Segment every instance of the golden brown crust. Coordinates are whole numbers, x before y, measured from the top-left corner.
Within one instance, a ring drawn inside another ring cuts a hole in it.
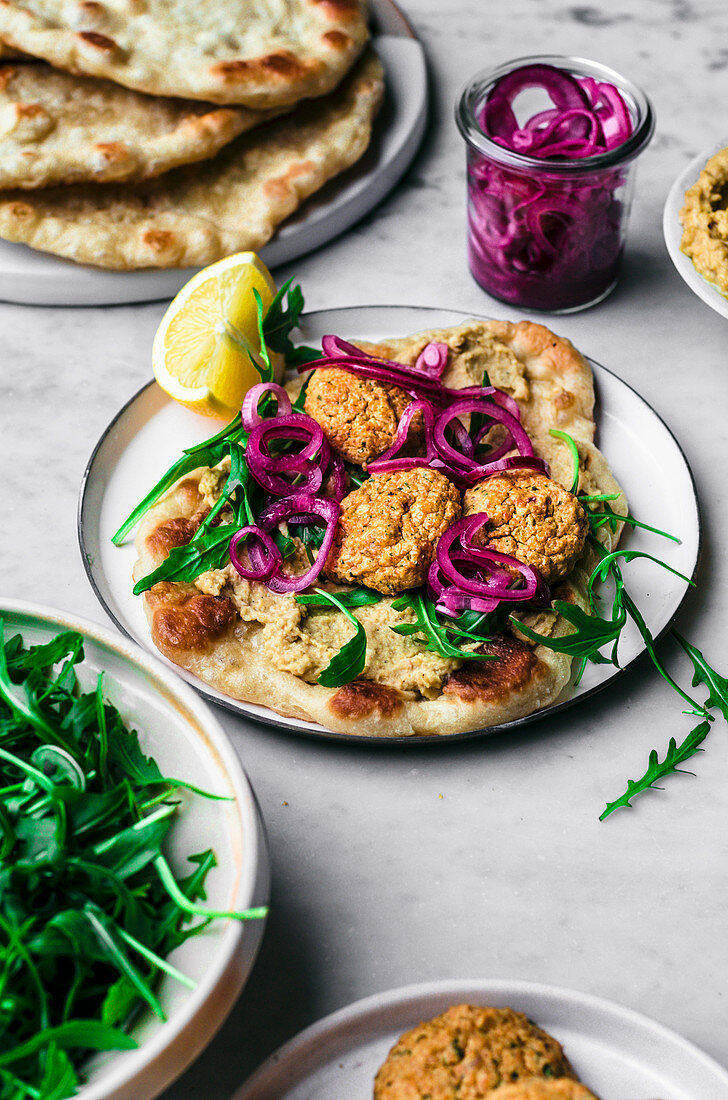
[[[151,627],[153,642],[167,655],[176,650],[202,652],[210,650],[218,638],[232,628],[237,618],[236,606],[227,598],[204,595],[198,593],[170,606],[152,589],[152,600],[159,599],[161,604],[153,614]]]
[[[321,96],[333,90],[359,56],[368,38],[364,0],[269,0],[263,5],[243,0],[226,0],[223,6],[186,0],[147,0],[143,3],[102,4],[89,0],[2,0],[0,7],[0,36],[9,43],[66,71],[111,79],[119,84],[149,94],[245,105],[257,109],[290,105],[303,98]]]
[[[384,717],[391,717],[401,709],[403,704],[401,696],[394,689],[366,680],[355,680],[338,689],[327,704],[329,708],[338,718],[359,720],[376,713]]]
[[[150,179],[179,166],[214,156],[221,148],[243,132],[278,115],[280,111],[253,111],[242,108],[217,106],[189,100],[149,97],[103,80],[75,76],[52,68],[46,63],[30,60],[0,69],[0,188],[40,189],[59,184]]]
[[[529,647],[517,639],[503,635],[499,635],[479,647],[480,652],[491,654],[497,659],[467,662],[448,677],[443,686],[443,693],[467,702],[485,701],[490,702],[501,702],[541,676],[546,676],[547,671]]]
[[[147,537],[147,544],[150,552],[154,555],[164,559],[172,548],[187,545],[210,510],[206,507],[189,518],[182,516],[170,518],[152,530]]]

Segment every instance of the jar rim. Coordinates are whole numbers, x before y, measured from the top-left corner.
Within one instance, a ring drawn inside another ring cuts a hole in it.
[[[533,55],[514,59],[493,68],[480,70],[465,84],[456,102],[455,115],[458,128],[467,144],[489,158],[511,167],[558,175],[582,175],[624,164],[639,155],[653,136],[655,125],[654,112],[649,98],[639,87],[609,67],[582,57],[565,55]],[[635,127],[629,138],[613,149],[584,158],[560,161],[534,157],[504,147],[487,136],[480,127],[477,118],[485,93],[497,80],[518,68],[533,64],[547,64],[581,76],[589,76],[614,84],[630,101],[636,115]]]

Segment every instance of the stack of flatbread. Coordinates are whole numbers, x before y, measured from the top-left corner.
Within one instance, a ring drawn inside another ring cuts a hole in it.
[[[0,0],[0,237],[79,262],[120,270],[205,265],[238,250],[259,250],[302,201],[359,159],[366,149],[383,92],[383,71],[368,42],[364,0]]]

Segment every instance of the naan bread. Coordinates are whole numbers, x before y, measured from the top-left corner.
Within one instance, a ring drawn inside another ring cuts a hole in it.
[[[12,48],[0,41],[0,60],[4,61],[9,60],[14,60],[27,59],[27,55],[24,55],[22,52]]]
[[[183,97],[263,109],[295,103],[302,98],[326,94],[338,84],[362,50],[367,38],[364,0],[134,0],[0,0],[0,36],[6,43],[69,72],[107,78],[127,87],[151,94]]]
[[[40,61],[0,66],[0,188],[34,188],[83,181],[117,181],[150,178],[181,165],[214,156],[218,150],[245,131],[275,115],[276,111],[261,112],[239,107],[224,107],[187,100],[145,96],[104,80],[71,76]]]
[[[330,651],[319,637],[303,638],[299,607],[290,597],[273,595],[261,584],[250,584],[225,569],[205,574],[194,584],[160,582],[143,596],[153,641],[165,656],[226,695],[267,706],[282,714],[312,720],[341,733],[382,737],[450,734],[483,728],[524,716],[554,703],[570,680],[571,658],[507,632],[492,641],[496,661],[447,662],[426,651],[416,639],[399,637],[389,629],[396,615],[389,600],[355,611],[367,632],[368,664],[359,680],[338,689],[327,689],[295,673],[304,641],[323,649],[327,659],[351,634],[351,627],[337,611],[329,615]],[[547,434],[551,426],[570,432],[577,442],[582,466],[579,492],[622,492],[594,443],[593,390],[590,366],[574,347],[539,324],[468,321],[460,326],[360,347],[411,365],[429,341],[443,341],[452,349],[443,382],[457,388],[480,383],[487,367],[492,383],[514,396],[539,454],[549,461],[553,478],[566,488],[572,481],[572,464],[568,447]],[[214,476],[202,470],[185,478],[152,508],[140,526],[134,579],[144,577],[163,560],[172,546],[187,544],[205,513]],[[585,607],[586,582],[596,561],[588,547],[572,572],[555,587],[554,595]],[[530,614],[525,621],[539,633],[561,636],[574,628],[551,610]],[[601,528],[604,545],[612,549],[620,533]],[[611,505],[619,514],[627,514],[623,495]]]
[[[111,184],[49,189],[35,193],[9,192],[0,198],[0,237],[80,262],[120,270],[203,266],[240,250],[258,251],[269,240],[278,225],[310,195],[361,157],[370,142],[372,124],[383,95],[383,70],[375,54],[368,53],[333,96],[305,103],[284,117],[240,137],[204,164],[179,168],[149,182],[131,186]]]

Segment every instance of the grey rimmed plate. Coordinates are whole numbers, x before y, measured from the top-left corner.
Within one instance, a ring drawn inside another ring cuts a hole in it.
[[[586,1085],[606,1100],[728,1100],[728,1072],[695,1046],[655,1021],[610,1001],[558,987],[521,981],[493,980],[444,981],[401,988],[365,998],[319,1021],[280,1048],[238,1091],[232,1100],[338,1100],[371,1100],[374,1074],[401,1033],[455,1005],[463,1003],[509,1007],[524,1013],[561,1042],[573,1066]]]
[[[397,183],[413,159],[425,130],[428,108],[427,68],[423,46],[393,0],[371,0],[372,43],[384,66],[386,85],[385,101],[375,122],[371,145],[359,162],[308,199],[297,213],[285,220],[259,254],[269,268],[286,264],[323,245],[352,226],[378,204]],[[0,300],[27,304],[64,306],[117,304],[172,298],[198,269],[155,269],[116,271],[76,263],[20,244],[0,240]]]
[[[141,599],[132,595],[133,539],[120,548],[113,546],[111,536],[144,495],[186,447],[200,442],[215,432],[215,423],[186,410],[167,397],[152,381],[130,400],[108,427],[90,458],[81,486],[78,527],[81,552],[89,580],[102,605],[119,628],[146,647],[153,648]],[[700,520],[695,488],[689,467],[676,439],[654,410],[623,381],[592,360],[597,394],[597,441],[627,495],[632,511],[639,519],[679,536],[679,545],[643,531],[625,532],[622,545],[656,554],[689,578],[694,575],[700,551]],[[368,306],[313,312],[302,318],[302,340],[314,344],[328,331],[346,338],[376,339],[458,324],[470,314],[448,310],[400,306]],[[550,707],[509,723],[445,737],[354,738],[373,743],[426,743],[464,740],[517,727],[572,706],[612,683],[644,650],[642,639],[631,623],[624,630],[620,648],[622,670],[609,665],[589,665],[578,687],[568,689],[564,696]],[[659,636],[671,623],[688,589],[687,583],[647,561],[639,560],[629,564],[629,589],[654,636]],[[282,729],[334,740],[351,741],[353,736],[330,731],[316,723],[279,716],[270,709],[226,697],[179,668],[177,672],[209,699],[235,712]]]
[[[400,988],[363,999],[313,1024],[274,1053],[233,1096],[235,1100],[371,1100],[374,1076],[399,1034],[457,1004],[493,1005],[521,1011],[560,1041],[583,1083],[605,1100],[728,1100],[728,1072],[691,1043],[655,1021],[610,1001],[567,989],[525,981],[492,979],[488,980],[444,981]]]

